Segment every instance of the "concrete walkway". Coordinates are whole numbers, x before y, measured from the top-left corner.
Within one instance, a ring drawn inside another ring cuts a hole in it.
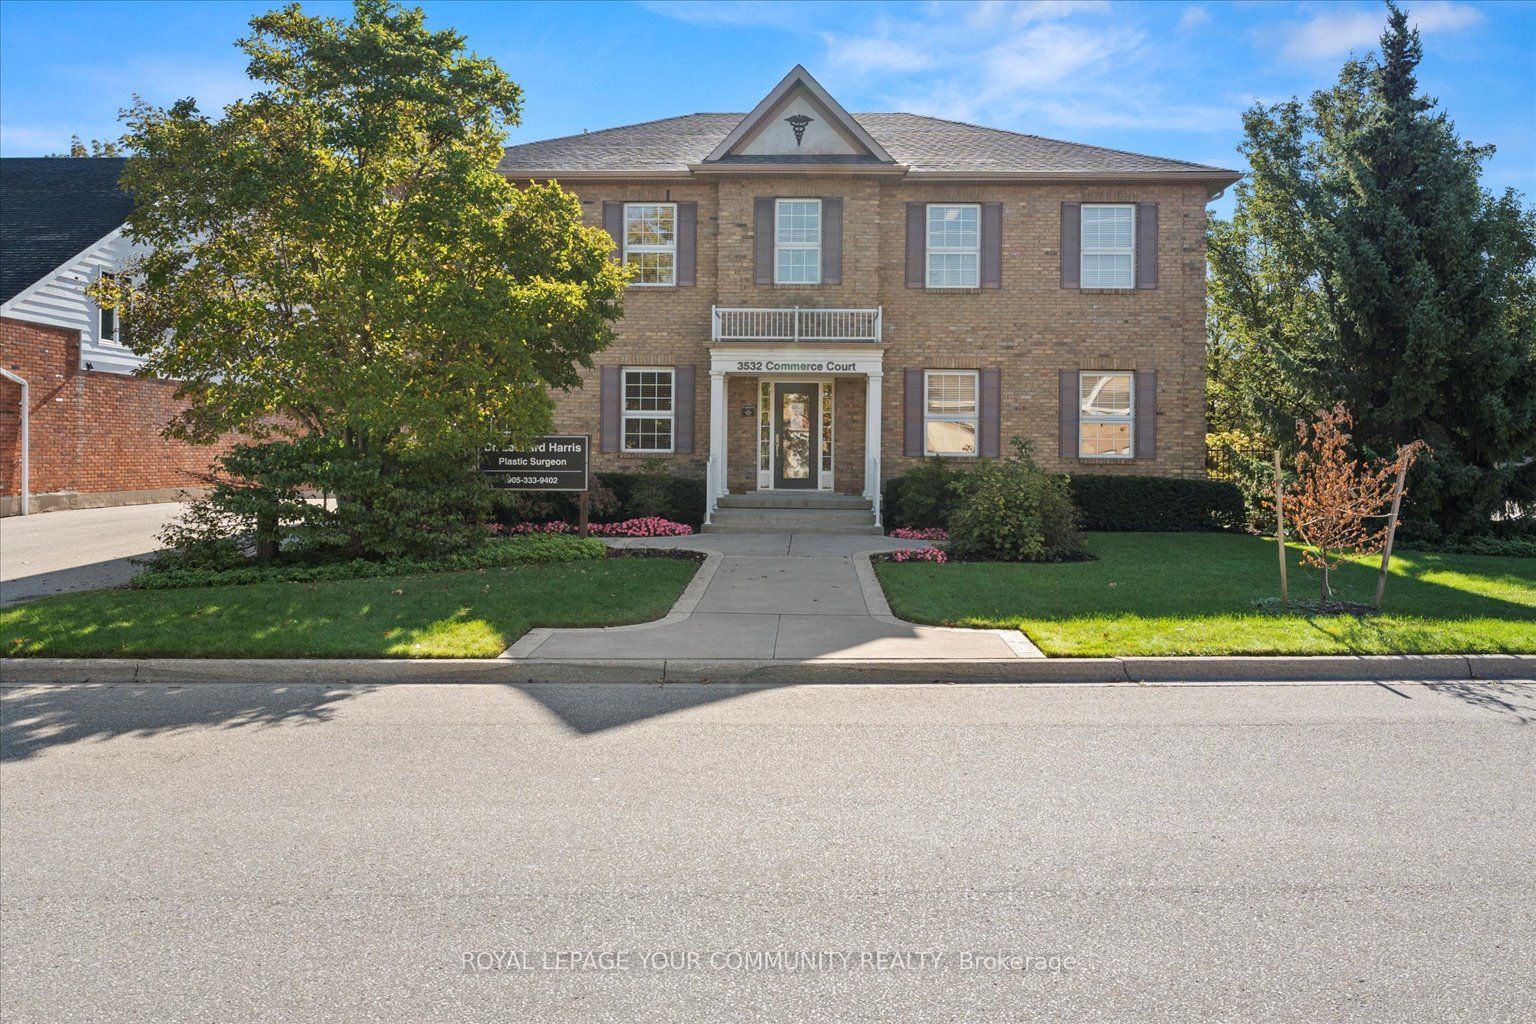
[[[669,615],[657,622],[612,628],[531,630],[502,656],[509,659],[602,661],[607,660],[676,659],[768,661],[879,660],[968,661],[1044,657],[1019,631],[957,629],[915,625],[893,617],[869,561],[869,553],[925,545],[876,537],[793,534],[709,535],[610,542],[617,547],[662,547],[707,552],[708,558]]]

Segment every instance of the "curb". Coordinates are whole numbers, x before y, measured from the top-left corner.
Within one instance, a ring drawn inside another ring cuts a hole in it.
[[[603,683],[792,685],[796,684],[1051,683],[1129,684],[1425,681],[1436,680],[1536,681],[1536,655],[1371,656],[1106,658],[1100,659],[1005,659],[980,661],[854,660],[763,661],[759,660],[633,660],[569,661],[518,659],[133,659],[0,658],[0,685],[256,683],[270,685],[331,685]]]

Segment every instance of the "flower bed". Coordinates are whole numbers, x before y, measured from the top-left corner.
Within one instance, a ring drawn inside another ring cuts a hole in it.
[[[894,562],[929,562],[943,564],[949,560],[944,550],[931,546],[921,548],[899,549],[888,553],[883,560]]]
[[[621,537],[663,537],[690,536],[695,532],[691,526],[658,517],[641,517],[614,523],[589,523],[589,535],[594,536]],[[573,534],[577,532],[577,526],[564,520],[542,523],[525,522],[508,525],[497,524],[491,528],[496,532],[511,536],[548,533],[561,534]]]
[[[888,536],[899,539],[935,541],[947,541],[949,538],[947,530],[941,527],[916,528],[912,527],[900,527],[890,530]]]

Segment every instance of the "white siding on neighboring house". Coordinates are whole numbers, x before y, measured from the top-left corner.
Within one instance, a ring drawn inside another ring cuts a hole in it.
[[[81,331],[81,366],[95,371],[128,374],[142,364],[143,359],[122,346],[99,336],[100,311],[85,290],[101,273],[119,272],[137,248],[125,238],[119,228],[49,275],[30,286],[0,306],[0,315],[26,322]]]

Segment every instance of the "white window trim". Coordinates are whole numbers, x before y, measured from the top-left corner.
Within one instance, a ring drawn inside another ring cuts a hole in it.
[[[925,456],[972,458],[980,455],[980,434],[979,423],[980,401],[979,370],[936,369],[924,371],[923,404],[923,442]],[[976,410],[968,415],[934,413],[930,411],[929,393],[931,380],[935,375],[969,376],[975,382]],[[977,450],[971,452],[955,451],[937,451],[929,448],[927,424],[931,422],[954,422],[971,424],[975,432]]]
[[[1129,461],[1135,459],[1136,429],[1136,375],[1134,371],[1116,370],[1082,370],[1079,375],[1076,399],[1078,403],[1078,441],[1079,459],[1089,461]],[[1083,410],[1082,379],[1090,375],[1103,377],[1112,376],[1126,376],[1129,380],[1129,393],[1130,413],[1126,415],[1087,413]],[[1083,455],[1082,442],[1083,426],[1088,423],[1099,424],[1128,423],[1128,453],[1124,455],[1115,454]]]
[[[672,271],[671,280],[666,282],[643,282],[632,280],[628,287],[660,288],[667,287],[676,287],[677,277],[677,204],[673,202],[636,202],[623,203],[623,227],[624,249],[623,260],[625,265],[629,265],[631,253],[664,253],[672,255]],[[628,210],[632,207],[664,207],[672,209],[673,239],[671,243],[666,245],[644,244],[630,244],[628,232],[629,225]]]
[[[775,199],[773,272],[775,285],[782,284],[793,286],[819,286],[822,282],[822,262],[821,253],[824,240],[821,229],[822,215],[822,199],[814,197],[783,197]],[[817,243],[794,242],[781,242],[779,238],[780,209],[784,203],[814,203],[817,211]],[[815,280],[784,282],[779,280],[779,253],[785,250],[813,250],[817,255],[814,265],[815,269]]]
[[[669,454],[675,452],[676,436],[676,401],[677,397],[675,368],[670,366],[622,366],[621,371],[620,394],[620,452],[626,454]],[[628,377],[633,373],[664,373],[671,383],[671,408],[665,412],[657,410],[631,410],[627,408],[627,395]],[[668,421],[668,445],[664,448],[630,448],[626,446],[627,422],[632,419],[664,419]]]
[[[1128,247],[1090,247],[1080,242],[1079,265],[1079,281],[1084,280],[1084,261],[1088,255],[1128,255],[1130,259],[1130,282],[1125,285],[1099,285],[1085,286],[1093,289],[1112,290],[1131,290],[1137,288],[1136,273],[1137,208],[1134,203],[1086,203],[1081,205],[1079,212],[1079,239],[1083,238],[1083,219],[1085,211],[1092,209],[1128,209],[1130,213],[1130,242]]]
[[[109,310],[93,300],[96,310],[96,339],[98,344],[113,346],[119,348],[125,348],[121,340],[121,313],[115,309]],[[117,271],[107,270],[102,270],[97,273],[97,282],[118,276]],[[113,319],[113,331],[109,334],[104,330],[103,321],[109,312]]]
[[[924,216],[925,248],[925,287],[929,289],[942,290],[973,290],[980,287],[981,260],[981,203],[931,203],[925,205]],[[973,247],[934,246],[931,242],[930,225],[931,210],[935,207],[963,207],[975,209],[977,213],[977,244]],[[974,284],[942,285],[934,284],[931,256],[946,254],[974,254],[976,258],[976,280]]]

